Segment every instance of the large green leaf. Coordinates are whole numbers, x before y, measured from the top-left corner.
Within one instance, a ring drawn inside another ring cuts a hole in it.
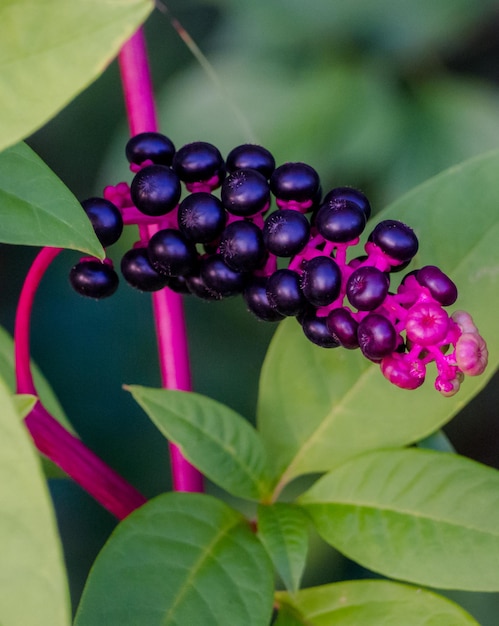
[[[302,473],[326,471],[350,457],[370,449],[401,446],[425,437],[452,418],[488,381],[497,367],[499,355],[499,335],[496,331],[496,311],[499,304],[499,245],[499,213],[496,209],[496,199],[499,192],[499,152],[494,152],[456,166],[418,187],[377,216],[377,221],[389,218],[400,219],[415,228],[420,241],[420,249],[414,265],[437,264],[456,281],[461,295],[452,310],[462,307],[471,313],[489,345],[489,367],[484,375],[464,381],[459,393],[451,398],[444,398],[433,389],[431,368],[425,385],[414,391],[399,390],[383,378],[377,366],[371,364],[356,351],[322,349],[307,342],[296,320],[286,320],[278,330],[271,345],[262,370],[258,408],[259,429],[276,462],[276,474],[282,473],[280,486]]]
[[[283,503],[276,503],[272,505],[259,505],[258,510],[258,535],[266,548],[273,562],[275,567],[286,587],[290,592],[295,592],[299,587],[305,564],[308,548],[308,532],[309,520],[300,508],[293,504]]]
[[[302,590],[294,595],[283,592],[277,592],[277,600],[280,606],[279,615],[275,626],[405,626],[478,626],[478,622],[456,604],[441,596],[423,589],[389,581],[373,580],[340,582]]]
[[[20,143],[0,153],[0,241],[5,243],[69,248],[83,251],[95,256],[104,257],[103,250],[81,205],[71,192],[37,155],[25,143]]]
[[[223,624],[234,626],[259,626],[269,623],[273,597],[273,570],[268,556],[247,522],[240,514],[213,497],[199,494],[172,493],[159,496],[133,513],[118,526],[96,560],[88,579],[76,617],[75,626],[95,626],[100,623],[109,626],[219,626]]]
[[[499,591],[499,510],[497,505],[499,496],[499,471],[457,455],[417,449],[371,452],[349,461],[323,477],[307,492],[300,497],[300,502],[312,516],[318,531],[324,538],[347,556],[372,570],[391,577],[434,587],[461,589],[471,591]]]
[[[26,137],[41,126],[102,73],[124,42],[145,19],[154,6],[150,0],[80,0],[74,3],[63,0],[45,0],[39,3],[28,0],[4,0],[0,5],[0,150]]]
[[[49,494],[34,450],[27,433],[15,409],[4,383],[0,382],[0,592],[0,625],[5,626],[68,626],[70,622],[69,598],[63,556]]]
[[[244,498],[259,500],[268,498],[270,493],[270,484],[267,460],[264,448],[258,434],[248,421],[231,409],[216,401],[196,393],[174,390],[145,388],[138,386],[129,386],[132,395],[163,434],[180,448],[186,459],[215,483],[232,494]]]

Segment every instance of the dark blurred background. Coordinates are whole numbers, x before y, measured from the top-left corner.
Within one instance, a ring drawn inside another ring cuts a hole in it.
[[[349,0],[316,0],[311,4],[294,0],[258,0],[243,3],[232,0],[169,0],[168,7],[206,54],[218,73],[220,85],[213,83],[178,36],[165,15],[155,11],[145,26],[162,130],[179,146],[198,139],[216,144],[223,154],[244,141],[260,142],[274,153],[277,163],[303,160],[319,170],[324,188],[343,185],[360,186],[369,196],[375,211],[430,176],[470,156],[499,147],[499,6],[494,1],[435,0]],[[150,497],[171,487],[165,441],[121,388],[123,382],[159,386],[150,298],[123,284],[112,298],[100,302],[86,301],[71,291],[66,274],[79,255],[66,251],[56,261],[43,281],[34,312],[33,353],[83,441]],[[103,75],[28,142],[80,199],[101,194],[104,186],[131,179],[123,151],[128,135],[117,63],[112,63]],[[253,421],[260,365],[275,327],[249,316],[240,298],[213,304],[187,298],[185,302],[195,390],[224,402]],[[89,567],[116,522],[68,480],[50,481],[63,538],[75,607]],[[496,376],[482,394],[445,429],[458,451],[488,464],[499,467]],[[23,278],[37,250],[3,245],[0,250],[3,301],[0,322],[12,332],[16,300]],[[313,539],[306,585],[366,574]],[[498,626],[498,594],[451,593],[485,626]],[[109,252],[116,263],[136,239],[132,228]]]

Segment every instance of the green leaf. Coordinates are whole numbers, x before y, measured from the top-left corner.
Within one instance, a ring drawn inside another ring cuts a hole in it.
[[[37,397],[29,394],[14,394],[12,397],[13,404],[17,414],[22,420],[30,413],[37,401]]]
[[[266,552],[242,516],[219,500],[207,495],[183,493],[168,493],[155,498],[121,522],[99,555],[90,573],[76,617],[75,626],[94,626],[99,623],[108,626],[219,626],[224,623],[233,626],[259,626],[269,623],[273,598],[273,570]]]
[[[0,623],[4,626],[68,626],[70,622],[70,605],[63,556],[49,494],[34,450],[28,435],[17,414],[8,391],[1,381],[0,388],[0,551]]]
[[[147,388],[138,386],[126,386],[128,390],[158,428],[166,437],[180,448],[184,457],[212,481],[233,495],[243,498],[262,500],[270,495],[270,485],[265,451],[257,432],[245,419],[233,410],[214,400],[196,393],[173,390]]]
[[[278,573],[289,591],[295,592],[299,587],[305,564],[308,548],[308,531],[309,519],[300,508],[293,504],[281,503],[277,503],[270,505],[258,505],[258,535],[270,556]]]
[[[276,594],[280,606],[279,615],[275,626],[334,626],[423,626],[479,626],[477,621],[455,603],[441,596],[423,589],[389,581],[375,580],[361,580],[336,583],[300,590],[295,596],[282,591]]]
[[[153,7],[151,0],[81,0],[69,3],[65,0],[44,0],[43,4],[28,0],[7,0],[0,4],[0,150],[26,137],[43,125],[103,72],[125,41],[146,18]]]
[[[39,157],[25,143],[20,143],[0,153],[0,241],[6,243],[28,245],[60,247],[74,249],[103,258],[104,252],[81,205],[71,192]]]
[[[440,430],[417,442],[417,447],[422,448],[443,452],[453,453],[457,452],[454,447],[443,430]]]
[[[417,449],[367,453],[346,463],[320,479],[299,501],[311,515],[318,531],[324,539],[346,555],[366,567],[387,576],[429,586],[474,591],[499,591],[499,511],[497,505],[499,490],[499,471],[457,455]]]
[[[383,378],[377,365],[370,364],[358,351],[321,349],[307,341],[295,320],[285,320],[275,334],[262,370],[258,406],[258,427],[274,460],[281,487],[299,474],[326,471],[362,452],[382,447],[398,447],[415,442],[431,434],[447,422],[483,388],[497,368],[499,357],[499,335],[496,331],[497,322],[499,266],[499,213],[496,209],[496,199],[499,192],[499,152],[496,151],[456,166],[421,185],[377,216],[377,221],[384,219],[399,219],[414,227],[421,243],[414,267],[431,264],[439,265],[458,285],[460,296],[452,311],[461,308],[469,311],[489,345],[489,366],[484,375],[465,380],[458,394],[446,399],[433,389],[434,370],[429,368],[428,379],[422,387],[414,391],[399,390]]]

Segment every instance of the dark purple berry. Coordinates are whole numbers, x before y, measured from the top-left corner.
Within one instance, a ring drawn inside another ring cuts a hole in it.
[[[264,245],[262,233],[259,227],[252,222],[243,220],[239,220],[229,224],[225,229],[221,236],[219,248],[221,254],[226,264],[231,268],[239,272],[249,272],[261,266],[265,260],[267,254]]]
[[[359,310],[368,311],[373,310],[380,306],[384,301],[388,293],[389,285],[389,280],[385,274],[376,268],[369,266],[366,266],[355,269],[348,279],[346,287],[346,294],[350,304]]]
[[[305,335],[310,341],[319,346],[325,348],[336,348],[340,345],[336,338],[330,333],[326,321],[326,317],[319,317],[313,309],[304,315],[301,321],[302,328]]]
[[[75,291],[84,296],[96,299],[101,299],[111,296],[117,289],[119,282],[118,276],[111,265],[108,263],[97,260],[91,260],[85,259],[73,266],[70,271],[69,277],[71,285]]]
[[[323,203],[317,213],[315,220],[315,225],[319,233],[327,240],[336,243],[345,243],[353,240],[360,236],[364,229],[366,224],[366,219],[365,214],[357,204],[346,200],[335,202]]]
[[[201,299],[211,301],[218,300],[222,299],[222,295],[208,288],[204,281],[202,277],[199,273],[195,273],[185,277],[185,282],[189,292],[190,293]]]
[[[395,328],[387,318],[380,314],[374,313],[370,313],[360,322],[357,333],[359,345],[362,352],[367,358],[374,361],[378,361],[392,353],[395,349],[397,344],[397,334]]]
[[[280,200],[303,202],[311,202],[316,200],[318,191],[320,187],[320,181],[319,176],[315,169],[304,163],[297,162],[293,163],[286,163],[280,166],[275,170],[270,179],[270,184],[271,190],[275,197]]]
[[[122,258],[121,263],[121,272],[128,284],[141,291],[150,292],[156,291],[161,289],[167,285],[168,278],[164,275],[158,273],[151,265],[146,248],[138,247],[126,252]]]
[[[163,215],[173,210],[176,206],[179,200],[181,192],[181,185],[178,177],[169,167],[162,165],[151,165],[145,167],[138,172],[133,179],[130,188],[132,200],[136,207],[143,213],[150,216],[158,216]]]
[[[267,295],[266,287],[268,278],[264,277],[254,276],[245,288],[243,292],[243,296],[249,311],[253,313],[256,317],[264,321],[274,322],[282,320],[285,317],[279,313],[271,304]]]
[[[171,165],[175,151],[175,147],[171,140],[162,134],[155,132],[143,132],[132,137],[128,142],[125,149],[127,159],[129,163],[140,164],[147,160],[151,160],[154,164]]]
[[[200,271],[200,275],[206,287],[220,298],[227,297],[242,293],[246,283],[247,275],[232,269],[226,264],[221,255],[217,254],[203,259]]]
[[[97,197],[93,197],[81,202],[82,206],[90,220],[96,235],[103,247],[107,247],[115,243],[121,235],[123,230],[123,221],[122,216],[118,208],[111,202],[106,199]]]
[[[437,266],[426,266],[414,273],[419,284],[428,288],[433,298],[444,306],[450,306],[457,300],[458,294],[457,288],[454,282],[443,272]]]
[[[282,257],[291,257],[300,252],[308,242],[310,235],[310,225],[306,217],[297,211],[286,209],[279,209],[266,218],[263,230],[263,240],[268,251],[277,256]]]
[[[189,239],[197,243],[209,243],[218,238],[223,231],[226,223],[226,213],[219,199],[207,192],[196,192],[189,195],[180,203],[178,211],[178,223],[180,231]]]
[[[233,149],[228,155],[226,160],[226,164],[228,172],[233,172],[240,169],[252,169],[261,173],[265,178],[269,179],[275,168],[275,160],[271,153],[266,149],[258,145],[250,144],[244,144]]]
[[[317,307],[325,306],[331,303],[339,296],[341,285],[341,271],[338,265],[331,257],[325,256],[317,256],[306,262],[301,277],[301,287],[304,294],[308,301],[313,305]]]
[[[307,303],[300,286],[300,275],[292,270],[285,268],[281,268],[270,275],[267,281],[267,294],[270,304],[281,314],[285,316],[295,316],[301,313],[307,305]]]
[[[194,271],[197,263],[197,252],[194,244],[188,240],[177,229],[162,229],[154,234],[149,241],[147,249],[150,262],[153,267],[157,272],[171,276],[184,276]]]
[[[338,308],[330,311],[327,317],[326,322],[328,328],[330,332],[344,348],[350,349],[354,349],[359,347],[357,335],[358,327],[358,323],[347,309],[343,308]]]
[[[268,209],[270,201],[270,192],[267,180],[262,174],[255,170],[249,169],[242,169],[232,173],[224,180],[221,190],[221,199],[224,206],[230,213],[237,216],[248,217]]]
[[[418,250],[418,240],[413,230],[408,226],[397,220],[384,220],[377,225],[369,236],[369,241],[375,244],[386,254],[390,257],[398,261],[405,262],[410,260],[414,257]]]
[[[322,204],[330,204],[347,202],[351,202],[357,205],[364,213],[366,221],[368,220],[371,214],[371,207],[368,199],[360,190],[349,187],[337,187],[328,192],[323,199]]]
[[[173,159],[172,166],[180,179],[187,183],[214,181],[212,189],[219,185],[225,174],[225,165],[221,154],[215,146],[209,143],[199,141],[185,145],[177,151]]]

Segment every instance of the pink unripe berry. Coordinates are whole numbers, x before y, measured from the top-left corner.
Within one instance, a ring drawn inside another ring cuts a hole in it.
[[[452,380],[448,379],[443,376],[437,376],[436,380],[434,385],[436,390],[440,392],[444,397],[450,397],[454,395],[459,391],[463,376],[461,372],[458,372],[458,375]]]
[[[423,346],[435,345],[444,340],[446,336],[449,326],[449,318],[446,312],[437,304],[429,301],[414,305],[409,311],[405,323],[407,336],[408,340]]]
[[[474,333],[478,334],[478,330],[470,314],[465,311],[455,311],[451,316],[452,320],[457,323],[463,333]]]
[[[487,366],[488,358],[488,352],[486,343],[482,337],[477,333],[466,332],[461,335],[457,342],[455,353],[457,366],[465,375],[474,376],[481,375]]]
[[[404,389],[413,390],[419,387],[424,383],[426,371],[424,364],[420,361],[416,359],[407,359],[404,355],[394,354],[383,359],[380,365],[382,373],[392,384]]]

